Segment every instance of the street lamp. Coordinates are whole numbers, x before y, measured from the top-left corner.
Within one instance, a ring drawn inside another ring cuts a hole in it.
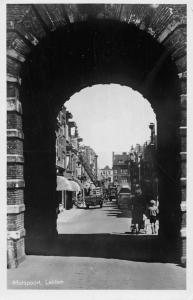
[[[131,153],[128,155],[130,156],[130,160],[133,161],[134,161],[134,155],[135,154]]]
[[[151,131],[151,144],[154,144],[154,140],[155,128],[155,124],[154,123],[150,123],[149,126],[149,127]]]
[[[139,175],[139,185],[141,182],[141,162],[142,156],[140,153],[138,156],[139,161],[138,161]]]
[[[156,205],[158,202],[158,183],[159,181],[157,177],[155,177],[154,182],[155,180],[156,188]]]
[[[134,155],[131,151],[129,154],[129,167],[130,171],[129,169],[130,177],[131,189],[133,192],[134,186]]]

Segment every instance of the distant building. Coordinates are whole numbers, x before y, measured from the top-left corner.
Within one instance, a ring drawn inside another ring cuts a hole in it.
[[[105,166],[104,168],[98,170],[98,179],[107,189],[109,185],[109,183],[113,183],[113,168],[112,170],[109,166]]]
[[[145,194],[146,194],[149,199],[152,198],[156,200],[158,200],[158,170],[159,168],[156,161],[156,159],[157,137],[155,133],[155,125],[152,123],[150,123],[149,127],[151,131],[151,139],[144,146],[141,164],[141,174],[142,172],[141,180],[141,184]]]
[[[124,186],[128,185],[129,187],[130,185],[130,175],[129,168],[130,154],[126,152],[124,152],[121,154],[115,154],[113,151],[113,181],[115,185]]]
[[[129,167],[131,186],[131,188],[134,192],[136,184],[140,184],[141,187],[144,194],[147,198],[147,200],[153,199],[157,199],[158,195],[158,179],[157,170],[158,166],[156,164],[156,150],[157,138],[155,134],[155,125],[151,122],[149,127],[151,130],[151,136],[150,140],[146,142],[142,145],[137,144],[134,148],[133,145],[130,150],[130,158]]]

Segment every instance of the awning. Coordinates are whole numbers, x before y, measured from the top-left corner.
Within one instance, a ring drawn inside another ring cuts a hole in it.
[[[57,191],[67,190],[68,191],[72,191],[72,187],[70,181],[66,178],[62,176],[57,176]]]
[[[79,185],[81,189],[84,189],[84,185],[76,178],[73,178],[73,182],[74,181]]]
[[[70,183],[72,188],[72,191],[79,192],[81,191],[81,189],[79,185],[79,184],[72,180],[69,180]]]

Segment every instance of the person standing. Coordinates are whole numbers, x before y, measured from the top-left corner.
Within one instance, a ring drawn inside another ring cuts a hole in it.
[[[154,200],[150,200],[148,208],[148,213],[151,226],[152,234],[156,234],[157,233],[156,226],[156,222],[158,218],[158,206],[156,205],[156,201]]]
[[[85,187],[84,190],[85,196],[90,196],[91,188],[89,187]]]
[[[142,194],[142,191],[140,187],[138,187],[135,192],[135,196],[133,197],[132,214],[132,232],[134,232],[134,231],[138,234],[142,228],[143,230],[144,228],[144,224],[143,215],[145,210],[144,205],[144,198]]]

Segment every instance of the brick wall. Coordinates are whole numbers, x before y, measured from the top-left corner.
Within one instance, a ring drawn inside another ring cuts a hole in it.
[[[9,268],[17,267],[18,263],[22,261],[25,257],[24,240],[25,231],[24,228],[24,208],[25,210],[24,201],[24,185],[23,176],[24,170],[23,162],[24,164],[23,153],[23,143],[22,120],[22,111],[21,104],[18,99],[19,97],[19,88],[17,83],[8,82],[7,85],[7,205],[8,203],[7,212],[7,245],[8,249],[7,264]]]
[[[10,231],[14,231],[19,230],[24,228],[24,213],[19,213],[21,214],[9,214],[7,217],[7,230]]]
[[[16,205],[23,204],[24,200],[24,190],[22,189],[9,189],[7,192],[7,204],[10,205]]]

